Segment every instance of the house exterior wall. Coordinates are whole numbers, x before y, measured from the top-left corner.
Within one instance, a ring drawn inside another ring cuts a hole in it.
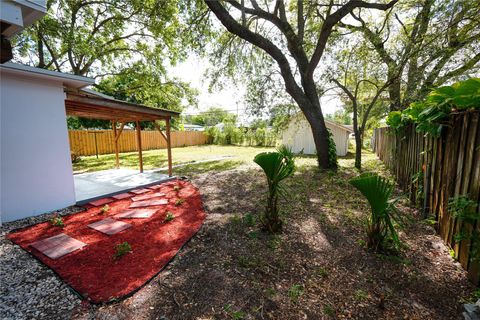
[[[292,148],[292,152],[298,153],[303,152],[305,154],[316,154],[316,149],[312,132],[309,124],[305,118],[296,116],[291,120],[287,129],[282,134],[282,143]],[[331,130],[336,147],[336,152],[338,156],[344,156],[347,154],[348,148],[349,131],[328,122],[326,122],[327,128]]]
[[[75,195],[65,110],[65,96],[62,82],[34,79],[24,76],[8,74],[1,74],[0,89],[0,152],[0,211],[1,223],[36,215],[68,206],[75,203]]]

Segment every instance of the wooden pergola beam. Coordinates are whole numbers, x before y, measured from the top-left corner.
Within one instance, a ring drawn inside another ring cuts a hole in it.
[[[141,129],[140,122],[138,121],[136,121],[137,142],[137,143],[139,155],[139,164],[140,172],[143,173],[143,165],[142,148],[141,133]]]
[[[116,168],[119,169],[119,154],[118,141],[120,136],[123,131],[125,124],[125,122],[122,122],[120,127],[118,131],[117,130],[117,123],[116,121],[112,121],[112,126],[114,137],[114,143],[116,162]]]
[[[167,144],[167,148],[168,166],[168,173],[171,178],[172,174],[172,164],[171,145],[171,141],[170,122],[170,118],[168,118],[164,121],[166,121],[166,134],[162,131],[159,125],[155,122],[153,122],[155,127],[160,133],[165,140]]]

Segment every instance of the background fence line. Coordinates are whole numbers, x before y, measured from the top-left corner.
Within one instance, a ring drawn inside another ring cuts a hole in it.
[[[395,132],[389,128],[380,128],[375,130],[374,137],[374,151],[396,177],[399,185],[403,190],[408,192],[412,202],[423,208],[425,213],[434,216],[437,222],[436,227],[437,231],[447,245],[455,251],[455,257],[468,272],[469,277],[475,284],[479,284],[480,270],[480,261],[471,259],[475,250],[469,238],[457,243],[454,236],[462,229],[462,223],[448,211],[448,202],[451,197],[465,195],[480,204],[480,111],[471,111],[450,115],[440,136],[435,138],[422,132],[417,133],[413,124]],[[465,229],[470,233],[474,230],[480,233],[480,221],[472,225],[464,225]],[[480,206],[476,205],[476,213],[480,216]]]
[[[81,156],[95,155],[98,148],[98,154],[107,154],[114,153],[114,138],[112,130],[69,130],[69,134],[70,148],[76,155]],[[171,134],[172,147],[176,147],[198,145],[202,145],[207,143],[207,137],[203,132],[189,131],[172,131]],[[166,148],[166,142],[158,131],[150,131],[146,130],[141,132],[142,138],[142,150],[161,149]],[[126,130],[124,129],[118,141],[119,148],[119,152],[130,152],[137,151],[136,134],[135,130]]]

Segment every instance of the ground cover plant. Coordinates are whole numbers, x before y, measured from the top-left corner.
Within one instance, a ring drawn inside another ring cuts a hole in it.
[[[261,153],[255,156],[254,162],[260,166],[266,175],[268,187],[268,194],[265,212],[260,216],[260,220],[264,228],[270,232],[274,233],[280,231],[282,227],[278,206],[278,200],[279,196],[287,197],[287,192],[281,182],[293,174],[295,169],[294,156],[291,150],[285,146],[280,146],[276,152],[269,152]]]
[[[368,248],[377,251],[383,251],[388,249],[390,240],[395,248],[400,247],[400,241],[396,230],[394,224],[400,220],[399,213],[392,201],[391,197],[394,187],[393,183],[375,173],[364,173],[348,181],[363,194],[367,199],[371,207],[371,213],[367,220],[366,226],[367,234],[367,240],[366,244]]]

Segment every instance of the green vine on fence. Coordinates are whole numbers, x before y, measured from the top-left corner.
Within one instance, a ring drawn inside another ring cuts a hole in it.
[[[410,106],[402,111],[394,111],[389,114],[387,118],[387,124],[394,129],[398,130],[406,125],[410,123],[415,123],[417,132],[424,132],[435,136],[439,136],[443,126],[442,122],[447,118],[450,113],[458,111],[473,110],[480,110],[480,78],[472,78],[467,80],[456,83],[450,86],[445,86],[434,89],[427,97],[424,101],[413,102]]]
[[[466,240],[471,242],[471,250],[470,259],[476,261],[480,261],[480,232],[474,228],[476,224],[480,220],[480,216],[476,212],[477,202],[469,198],[467,194],[461,196],[451,197],[448,202],[448,211],[463,224],[458,232],[453,236],[456,243]]]

